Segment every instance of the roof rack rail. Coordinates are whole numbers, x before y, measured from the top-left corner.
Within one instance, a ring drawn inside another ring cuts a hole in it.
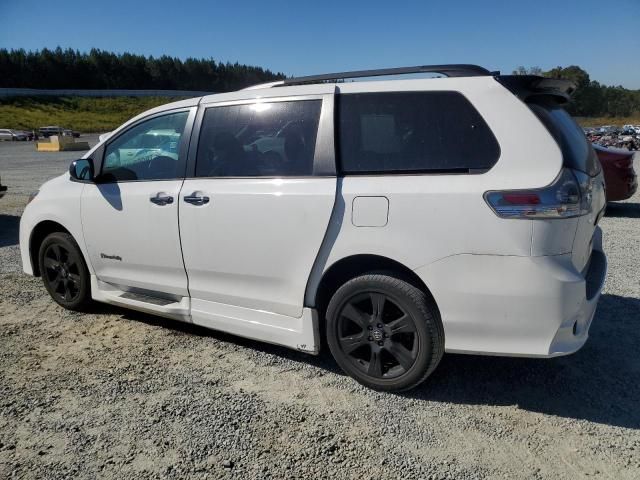
[[[252,90],[266,88],[270,88],[275,86],[279,86],[283,84],[283,80],[279,80],[277,81],[267,82],[253,85],[240,89],[243,90]]]
[[[312,83],[328,82],[334,80],[341,80],[353,78],[399,75],[421,73],[436,73],[451,77],[492,76],[499,75],[500,72],[492,72],[480,66],[469,64],[445,64],[443,65],[430,65],[381,69],[353,71],[315,75],[284,79],[280,85],[285,86]]]

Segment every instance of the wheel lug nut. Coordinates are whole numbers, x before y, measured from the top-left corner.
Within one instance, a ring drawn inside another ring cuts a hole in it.
[[[379,346],[383,346],[383,343],[385,342],[379,341],[378,344]]]
[[[384,333],[383,336],[384,338],[388,338],[388,334]]]
[[[373,330],[373,326],[370,325],[366,328],[368,328],[368,330]]]
[[[377,328],[383,328],[383,325],[379,323],[378,325],[377,323]]]

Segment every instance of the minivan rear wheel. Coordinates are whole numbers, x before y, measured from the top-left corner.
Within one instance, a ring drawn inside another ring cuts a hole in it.
[[[421,290],[403,280],[384,274],[367,274],[352,279],[339,288],[330,300],[327,310],[327,342],[336,361],[343,370],[363,385],[377,390],[390,391],[399,391],[411,389],[421,383],[435,370],[444,352],[444,332],[437,308],[432,300]]]
[[[90,276],[80,248],[71,235],[63,232],[56,232],[47,236],[43,241],[39,250],[39,266],[44,285],[51,297],[60,305],[66,309],[80,311],[85,310],[91,304],[90,283]]]

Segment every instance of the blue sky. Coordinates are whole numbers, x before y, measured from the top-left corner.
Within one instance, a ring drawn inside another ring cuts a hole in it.
[[[57,0],[53,2],[26,0],[0,0],[0,47],[34,49],[59,46],[87,50],[93,47],[120,52],[127,51],[156,56],[164,54],[181,57],[203,57],[263,66],[292,76],[344,70],[444,63],[475,63],[508,73],[518,65],[548,67],[576,64],[586,69],[593,79],[605,84],[620,84],[628,88],[640,88],[640,0],[618,0],[612,3],[602,0],[526,1],[473,0],[374,1],[355,2],[327,0],[310,2],[301,0],[287,2],[278,0],[251,1],[159,0]]]

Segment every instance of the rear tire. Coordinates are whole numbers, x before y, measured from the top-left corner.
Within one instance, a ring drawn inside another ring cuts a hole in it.
[[[77,311],[84,311],[91,305],[90,276],[80,248],[72,236],[62,232],[56,232],[47,236],[42,243],[39,250],[39,266],[44,285],[50,295],[58,304],[67,309]]]
[[[444,353],[444,331],[437,308],[431,298],[421,290],[401,279],[381,274],[367,274],[352,279],[339,288],[330,300],[327,310],[327,340],[333,356],[342,369],[360,383],[372,389],[386,391],[401,391],[413,388],[425,380],[436,368]]]

